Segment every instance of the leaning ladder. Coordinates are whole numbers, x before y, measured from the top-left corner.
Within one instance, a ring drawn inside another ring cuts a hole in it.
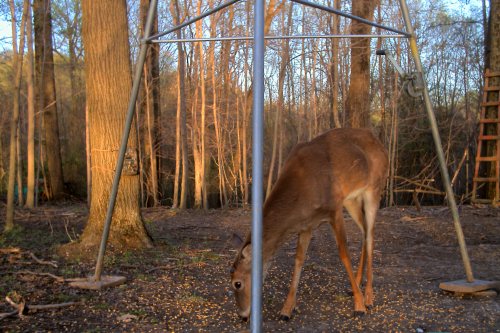
[[[485,79],[479,124],[479,132],[475,168],[473,182],[472,203],[490,203],[494,205],[500,204],[500,72],[494,72],[487,69],[485,73]],[[488,199],[477,197],[479,188],[485,186],[489,188],[494,187],[495,191],[494,196]],[[493,142],[492,149],[486,149],[487,142]]]

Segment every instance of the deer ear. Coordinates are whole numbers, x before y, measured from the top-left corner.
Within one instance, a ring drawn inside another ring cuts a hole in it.
[[[233,233],[232,238],[232,244],[237,248],[241,247],[242,246],[244,242],[242,238],[242,237],[235,233]]]
[[[251,244],[247,244],[242,250],[241,253],[242,257],[246,259],[247,258],[251,258],[252,252],[252,248]]]

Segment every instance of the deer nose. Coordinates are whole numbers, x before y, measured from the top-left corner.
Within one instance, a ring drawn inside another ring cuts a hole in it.
[[[247,322],[248,321],[248,317],[240,316],[240,317],[243,322]]]

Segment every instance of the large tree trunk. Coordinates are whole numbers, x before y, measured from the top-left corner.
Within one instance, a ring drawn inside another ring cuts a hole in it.
[[[142,181],[146,190],[145,204],[156,206],[159,204],[158,176],[158,144],[161,140],[158,138],[159,133],[157,124],[160,112],[159,65],[159,44],[156,43],[149,46],[147,55],[143,71],[143,87],[141,95],[140,112],[140,137],[142,142],[143,154],[142,165],[143,177]],[[141,35],[144,35],[144,28],[146,21],[147,13],[152,0],[141,0],[140,7]],[[156,15],[151,34],[155,34],[158,30],[158,19]]]
[[[351,72],[350,83],[347,100],[347,108],[348,124],[352,127],[370,127],[370,38],[352,38],[351,43]],[[373,21],[374,11],[378,1],[366,0],[352,0],[352,14]],[[371,26],[353,20],[351,24],[351,34],[369,34],[371,31]]]
[[[35,111],[34,71],[35,73],[34,65],[32,21],[31,8],[29,8],[28,11],[26,31],[27,37],[27,66],[26,70],[27,92],[28,123],[27,144],[27,191],[25,207],[32,208],[35,206],[35,126],[36,122]]]
[[[64,187],[59,134],[58,116],[57,112],[52,40],[51,5],[51,0],[34,0],[33,6],[34,14],[35,50],[35,56],[37,79],[37,85],[39,97],[39,110],[41,110],[43,115],[44,141],[45,151],[47,160],[49,191],[46,196],[50,199],[60,199],[64,193]]]
[[[126,0],[112,0],[102,1],[84,0],[82,4],[83,16],[83,25],[82,30],[85,54],[86,95],[89,118],[89,128],[91,152],[92,188],[89,219],[81,237],[81,247],[92,247],[98,245],[101,237],[104,222],[120,143],[122,135],[131,88],[130,62]],[[140,182],[137,170],[133,167],[137,165],[137,138],[136,127],[132,125],[128,147],[129,163],[124,163],[131,166],[122,174],[113,217],[109,242],[117,248],[138,248],[151,245],[151,241],[144,227],[140,211]]]

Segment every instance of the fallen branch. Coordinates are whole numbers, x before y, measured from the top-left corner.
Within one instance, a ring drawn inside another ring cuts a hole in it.
[[[24,301],[21,304],[15,303],[8,295],[5,299],[10,305],[16,309],[16,311],[5,313],[0,314],[0,320],[13,316],[17,314],[21,317],[27,314],[31,311],[58,309],[59,308],[82,304],[82,302],[71,302],[51,304],[41,305],[26,305]]]
[[[81,302],[67,302],[63,303],[59,303],[42,305],[33,305],[27,306],[25,307],[29,309],[27,310],[46,310],[55,309],[59,308],[72,306],[75,305],[79,305],[83,303]]]
[[[38,264],[45,265],[49,265],[56,268],[58,267],[57,263],[56,263],[52,261],[45,261],[38,258],[31,252],[29,252],[31,258],[37,262]]]
[[[19,271],[14,274],[24,274],[42,276],[46,276],[50,277],[54,279],[58,282],[64,282],[66,281],[65,278],[49,273],[43,272],[35,272],[27,270],[22,270],[24,271]]]
[[[54,261],[46,261],[38,258],[34,253],[30,252],[24,252],[22,251],[18,248],[0,248],[0,254],[5,254],[9,255],[8,259],[9,263],[24,264],[29,265],[33,264],[32,262],[18,261],[22,256],[26,254],[33,260],[38,264],[43,265],[47,265],[51,266],[55,268],[58,268],[58,264]]]
[[[0,313],[0,321],[4,319],[15,315],[19,313],[18,312],[17,310],[9,313]]]
[[[161,266],[152,268],[146,271],[146,273],[149,273],[160,270],[166,270],[174,268],[176,266],[171,265],[167,265],[165,266]]]

